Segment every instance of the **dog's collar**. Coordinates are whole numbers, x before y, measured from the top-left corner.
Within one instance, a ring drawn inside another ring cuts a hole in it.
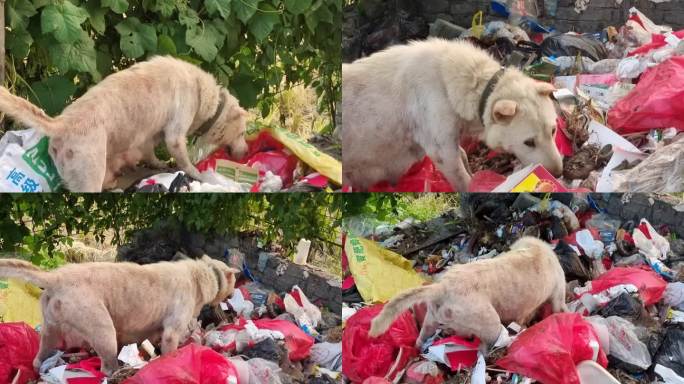
[[[501,77],[505,71],[506,67],[501,67],[492,77],[488,82],[480,99],[479,104],[478,113],[479,111],[479,116],[483,125],[484,125],[484,115],[486,103],[488,99]]]
[[[218,290],[217,294],[221,292],[223,288],[222,272],[219,269],[219,268],[211,264],[210,265],[214,273],[217,280]]]
[[[215,124],[222,112],[225,106],[226,102],[226,98],[224,92],[220,91],[220,98],[218,106],[213,116],[208,120],[201,125],[194,133],[197,136],[201,136],[207,133],[211,127]]]

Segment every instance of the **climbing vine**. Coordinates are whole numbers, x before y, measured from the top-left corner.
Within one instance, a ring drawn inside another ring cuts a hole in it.
[[[6,0],[7,85],[17,94],[28,97],[52,115],[59,113],[69,101],[82,94],[92,85],[113,72],[155,55],[170,55],[197,64],[214,75],[219,81],[238,97],[242,105],[248,108],[257,107],[263,116],[268,116],[277,94],[297,84],[314,87],[318,96],[320,110],[334,116],[340,93],[341,0],[46,0]]]

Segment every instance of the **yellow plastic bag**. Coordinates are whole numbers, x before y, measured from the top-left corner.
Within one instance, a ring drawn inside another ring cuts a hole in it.
[[[284,129],[278,127],[272,128],[264,128],[276,139],[280,142],[301,160],[315,170],[329,179],[337,185],[342,185],[342,166],[341,162],[330,156],[321,152],[316,148],[297,135]]]
[[[24,322],[34,327],[42,323],[42,317],[39,299],[41,292],[39,288],[23,281],[14,279],[0,279],[0,322]]]
[[[479,39],[484,31],[483,18],[483,11],[478,11],[478,12],[474,14],[472,21],[471,28],[471,35]]]
[[[359,292],[365,301],[369,303],[386,302],[399,293],[405,290],[423,285],[424,281],[413,269],[410,261],[398,254],[383,248],[373,241],[349,235],[345,244],[345,252],[348,257],[349,267]]]

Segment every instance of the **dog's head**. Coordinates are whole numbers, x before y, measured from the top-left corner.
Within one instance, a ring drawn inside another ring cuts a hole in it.
[[[556,126],[556,111],[550,96],[554,90],[553,86],[547,83],[538,82],[519,73],[519,76],[505,76],[495,92],[491,95],[488,103],[491,107],[486,109],[484,138],[487,145],[491,148],[502,149],[513,154],[525,165],[540,163],[555,176],[561,176],[563,169],[562,158],[555,144]]]
[[[211,142],[221,147],[227,147],[232,157],[239,160],[246,155],[248,148],[245,138],[248,113],[246,110],[239,106],[238,100],[234,97],[226,90],[222,88],[223,97],[225,97],[226,103],[224,109],[219,118],[208,133]]]
[[[241,271],[230,267],[223,262],[209,257],[205,255],[200,260],[210,265],[218,283],[219,289],[213,301],[208,304],[215,306],[233,295],[236,279],[236,275]]]

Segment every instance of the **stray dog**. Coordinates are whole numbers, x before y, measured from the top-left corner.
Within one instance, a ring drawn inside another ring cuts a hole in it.
[[[490,148],[513,153],[523,164],[540,163],[558,177],[563,171],[562,158],[555,145],[556,111],[550,96],[554,89],[551,84],[535,81],[514,68],[503,68],[487,53],[466,42],[430,39],[396,46],[343,66],[342,122],[343,164],[344,183],[362,191],[383,179],[395,183],[410,166],[428,155],[456,191],[467,191],[471,178],[459,153],[459,142],[463,134],[480,135]]]
[[[450,268],[439,282],[406,291],[391,299],[372,322],[369,336],[376,337],[384,333],[401,313],[420,303],[427,303],[427,312],[416,344],[419,348],[438,329],[464,337],[477,336],[486,347],[491,347],[500,335],[502,324],[514,321],[522,325],[532,320],[538,308],[547,302],[551,303],[553,312],[566,312],[565,297],[566,286],[564,273],[556,255],[547,243],[532,237],[524,237],[511,245],[511,250],[492,259],[478,261]]]
[[[0,276],[23,279],[44,289],[40,299],[43,318],[40,347],[33,363],[36,371],[54,349],[91,346],[102,360],[102,371],[109,376],[118,368],[118,346],[148,340],[155,342],[161,341],[161,352],[165,354],[176,350],[180,340],[188,335],[190,322],[198,316],[203,306],[207,304],[215,306],[233,294],[237,269],[230,268],[224,263],[204,256],[198,260],[187,259],[179,261],[140,265],[132,263],[117,263],[101,262],[67,265],[51,272],[46,272],[25,261],[13,259],[0,259]]]
[[[53,118],[27,100],[13,95],[6,88],[0,88],[0,110],[27,127],[34,128],[50,137],[49,152],[67,189],[77,192],[96,192],[116,186],[116,178],[122,171],[143,161],[154,168],[164,168],[165,164],[156,157],[154,149],[163,140],[180,169],[193,178],[202,180],[200,173],[189,160],[186,144],[186,135],[193,134],[200,136],[200,143],[229,147],[234,157],[239,158],[246,154],[247,146],[244,138],[247,112],[239,106],[238,100],[218,84],[212,75],[189,63],[169,57],[156,57],[109,76],[65,108],[61,115]]]

